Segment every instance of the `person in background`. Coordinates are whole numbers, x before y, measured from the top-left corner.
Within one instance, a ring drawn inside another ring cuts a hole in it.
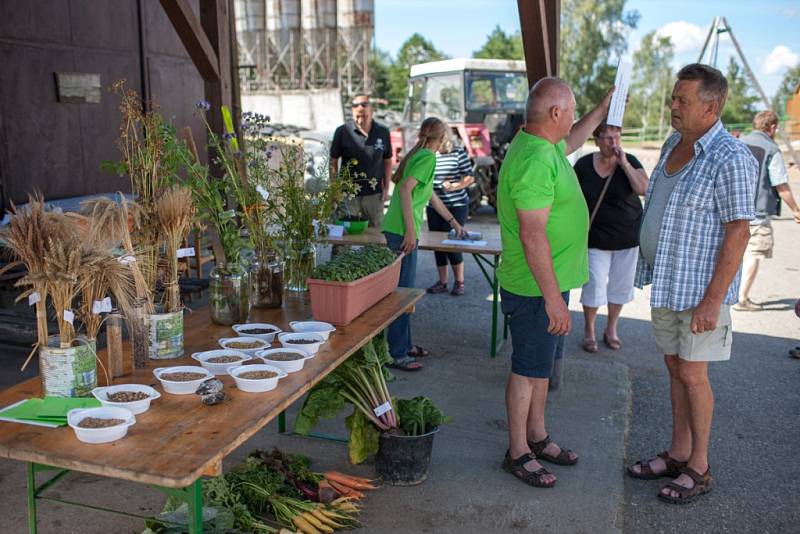
[[[707,65],[691,64],[680,69],[671,96],[671,123],[675,131],[664,143],[660,158],[651,175],[640,233],[640,253],[635,280],[637,288],[651,283],[651,320],[657,348],[664,358],[669,377],[672,418],[671,441],[667,449],[628,467],[628,476],[648,480],[664,477],[674,479],[660,489],[656,498],[671,504],[686,504],[711,491],[713,481],[708,458],[714,406],[714,398],[708,374],[709,362],[729,360],[731,356],[732,330],[729,306],[736,302],[743,254],[749,238],[749,221],[755,217],[753,201],[758,174],[758,164],[746,146],[727,132],[720,119],[727,96],[728,84],[721,72]]]
[[[781,200],[791,209],[795,223],[800,223],[800,210],[794,198],[788,179],[788,173],[780,149],[774,140],[778,127],[778,117],[774,112],[767,110],[756,114],[753,121],[754,131],[739,139],[749,147],[760,164],[759,179],[756,189],[755,203],[756,219],[750,222],[750,230],[751,236],[744,256],[742,282],[738,301],[732,308],[738,311],[755,311],[763,308],[750,300],[749,295],[758,272],[761,260],[772,258],[774,242],[771,218],[779,213],[779,205]]]
[[[431,117],[422,121],[417,142],[401,161],[392,179],[395,186],[382,228],[389,249],[406,254],[402,260],[399,287],[414,287],[416,271],[417,245],[425,207],[429,201],[438,214],[461,236],[464,232],[462,226],[433,192],[433,179],[436,162],[435,153],[444,141],[447,133],[447,127],[440,119]],[[423,367],[417,358],[428,356],[428,351],[412,343],[409,313],[404,313],[387,328],[387,339],[393,362],[388,367],[408,371],[416,371]]]
[[[348,165],[355,182],[360,188],[357,196],[344,200],[344,208],[348,215],[353,216],[359,215],[368,220],[370,227],[380,227],[384,217],[384,204],[388,197],[392,165],[391,161],[392,153],[389,129],[373,120],[373,113],[369,94],[358,94],[353,98],[351,106],[353,119],[336,128],[330,150],[330,177],[336,177]]]
[[[434,173],[434,197],[438,197],[462,226],[466,223],[469,212],[469,198],[467,189],[475,180],[472,174],[472,167],[465,149],[461,147],[456,147],[450,131],[436,156],[436,165]],[[427,293],[436,294],[448,292],[448,261],[452,268],[455,281],[451,293],[454,297],[464,295],[464,272],[463,253],[450,253],[435,251],[435,257],[439,278],[436,283],[427,289]],[[428,230],[449,232],[450,226],[429,203],[427,210]]]
[[[599,151],[582,157],[575,163],[574,168],[590,211],[595,216],[590,222],[588,242],[589,280],[582,288],[581,298],[584,314],[584,335],[582,346],[586,352],[596,352],[598,347],[595,335],[595,320],[600,306],[608,306],[608,320],[603,336],[604,344],[616,351],[622,346],[616,329],[623,305],[633,300],[634,293],[633,284],[638,256],[638,231],[643,211],[639,196],[645,194],[648,182],[647,174],[636,157],[625,153],[620,144],[621,128],[608,125],[604,120],[592,134]]]

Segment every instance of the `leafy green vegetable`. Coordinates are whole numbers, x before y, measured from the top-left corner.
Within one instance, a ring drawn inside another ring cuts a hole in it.
[[[450,422],[452,418],[446,417],[440,409],[434,405],[432,401],[428,398],[423,396],[417,396],[410,400],[402,399],[396,401],[400,428],[408,435],[412,436],[425,434],[441,424]]]
[[[396,258],[396,254],[386,247],[378,245],[370,244],[356,250],[351,250],[338,255],[331,261],[316,268],[311,278],[329,281],[350,282],[369,275],[378,271],[391,264]]]
[[[354,464],[358,464],[364,461],[371,454],[378,453],[380,433],[368,418],[359,410],[354,408],[353,414],[346,418],[345,422],[350,432],[348,443],[349,460]]]

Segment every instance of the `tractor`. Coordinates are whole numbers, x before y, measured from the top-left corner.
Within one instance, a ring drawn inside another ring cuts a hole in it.
[[[399,159],[405,150],[416,142],[417,129],[424,118],[434,116],[445,119],[467,152],[473,164],[473,171],[476,182],[469,188],[470,212],[474,214],[484,198],[492,207],[496,207],[496,190],[499,169],[510,142],[524,122],[524,112],[528,86],[524,61],[460,58],[419,64],[411,66],[407,98],[404,108],[402,126],[391,131],[395,158]]]

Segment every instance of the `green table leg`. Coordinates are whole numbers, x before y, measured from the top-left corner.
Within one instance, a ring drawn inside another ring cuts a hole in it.
[[[28,530],[29,534],[37,534],[37,521],[36,498],[35,463],[26,463],[27,475],[27,494],[28,516]]]
[[[281,412],[278,417],[278,432],[282,434],[286,432],[286,419],[285,412]]]
[[[203,534],[203,502],[202,479],[198,479],[191,486],[187,488],[188,497],[189,527],[189,534]]]
[[[499,286],[496,273],[497,271],[499,260],[499,256],[494,256],[494,263],[492,271],[492,288],[493,292],[492,315],[492,323],[491,344],[490,357],[495,357],[497,350],[497,322],[499,298]]]

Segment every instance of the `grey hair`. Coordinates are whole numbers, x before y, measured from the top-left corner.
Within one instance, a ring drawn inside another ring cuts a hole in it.
[[[678,73],[676,78],[680,81],[684,80],[689,81],[696,80],[700,80],[700,86],[698,92],[700,99],[705,102],[716,101],[718,105],[717,116],[721,115],[726,101],[728,89],[728,83],[725,77],[719,70],[708,65],[698,63],[694,63],[683,67]]]
[[[559,107],[563,109],[569,105],[568,96],[571,90],[568,84],[562,79],[555,77],[546,77],[537,81],[529,91],[527,99],[525,119],[527,123],[540,123],[546,118],[551,108],[555,106]]]

